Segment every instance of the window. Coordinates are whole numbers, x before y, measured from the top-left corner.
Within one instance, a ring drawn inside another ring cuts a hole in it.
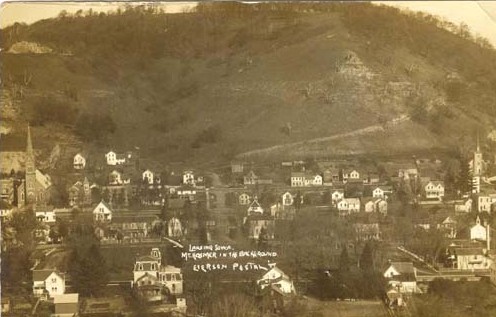
[[[51,279],[52,283],[56,283],[57,281],[57,279],[55,278],[53,278]]]
[[[172,279],[171,274],[166,274],[166,281],[171,281]]]

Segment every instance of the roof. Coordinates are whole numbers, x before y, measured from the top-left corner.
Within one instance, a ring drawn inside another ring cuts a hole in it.
[[[74,303],[78,303],[79,298],[79,294],[77,293],[67,293],[69,294],[53,295],[53,303],[55,304]]]
[[[62,278],[63,278],[63,275],[53,270],[33,270],[33,281],[45,281],[53,272]]]
[[[157,277],[156,276],[151,274],[147,272],[146,273],[137,279],[136,282],[140,281],[141,280],[146,278],[150,278],[154,280],[157,280]]]
[[[383,191],[392,191],[392,187],[390,186],[378,186],[374,188],[374,190],[378,189],[378,188],[382,190]]]
[[[49,176],[42,173],[41,171],[37,170],[36,171],[36,179],[38,183],[42,185],[44,189],[48,189],[51,185],[52,187],[52,183]]]
[[[104,201],[102,201],[104,200],[100,201],[100,203],[96,206],[95,207],[93,210],[93,212],[97,211],[97,207],[100,205],[102,205],[106,208],[111,212],[112,212],[112,208]]]
[[[291,172],[291,177],[304,177],[308,174],[307,173],[303,172]]]
[[[360,204],[360,199],[358,198],[347,198],[343,199],[346,200],[350,205],[350,203],[355,204]]]
[[[391,266],[400,274],[413,274],[414,272],[414,267],[412,262],[391,262]]]
[[[424,185],[426,186],[430,184],[431,184],[437,187],[437,186],[441,185],[440,186],[444,187],[444,182],[442,181],[434,181],[432,180],[428,182]]]
[[[481,248],[461,248],[459,249],[454,249],[457,255],[464,255],[462,256],[471,255],[484,255],[483,249]]]
[[[158,258],[154,257],[150,255],[146,255],[144,256],[138,257],[136,261],[138,262],[151,261],[158,261]]]
[[[7,209],[11,209],[12,207],[9,203],[1,199],[0,200],[0,209],[2,210]]]
[[[150,223],[154,221],[159,219],[157,215],[131,215],[127,216],[121,215],[117,215],[112,218],[112,222],[115,223],[141,223],[143,222]]]

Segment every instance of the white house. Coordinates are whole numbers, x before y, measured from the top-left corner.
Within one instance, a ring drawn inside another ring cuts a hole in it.
[[[289,206],[293,205],[294,201],[294,197],[293,196],[290,192],[286,192],[282,195],[281,199],[283,207],[284,206]]]
[[[183,184],[190,185],[194,186],[196,184],[194,175],[193,171],[189,170],[187,170],[183,172]]]
[[[142,174],[142,180],[146,182],[151,185],[154,184],[154,174],[151,170],[147,169]]]
[[[345,198],[345,199],[348,203],[348,210],[350,213],[353,212],[360,212],[360,202],[359,198]]]
[[[363,201],[364,211],[367,212],[378,212],[382,214],[387,214],[388,204],[386,200],[380,198],[376,198],[371,197],[367,198],[364,198]]]
[[[179,219],[175,217],[174,217],[170,219],[167,224],[168,232],[168,236],[172,238],[181,238],[183,234],[183,229],[181,223]]]
[[[363,201],[364,207],[364,211],[368,213],[377,211],[376,210],[376,206],[375,202],[377,198],[364,198]]]
[[[33,270],[33,296],[39,297],[43,299],[47,299],[55,295],[59,295],[64,294],[65,290],[65,278],[64,274],[57,272],[53,270]]]
[[[339,210],[340,214],[348,214],[354,212],[359,212],[360,210],[360,200],[357,198],[345,198],[337,202],[337,209]]]
[[[123,164],[126,162],[126,158],[125,155],[121,154],[117,154],[116,152],[110,151],[109,152],[105,154],[107,165],[118,165]]]
[[[391,262],[389,267],[386,270],[383,275],[387,280],[390,287],[391,288],[395,289],[401,293],[420,293],[416,283],[416,268],[414,267],[412,262]]]
[[[342,199],[337,202],[336,206],[340,213],[348,213],[349,208],[348,203],[349,202],[345,199]]]
[[[445,237],[452,239],[456,238],[457,232],[456,226],[458,221],[454,220],[451,216],[447,216],[441,223],[437,225],[437,228],[443,230],[445,233]]]
[[[323,184],[323,179],[321,175],[317,174],[318,175],[314,175],[312,181],[312,185],[317,186],[322,186]]]
[[[247,211],[248,213],[248,215],[257,214],[263,214],[264,210],[263,209],[258,202],[258,200],[256,196],[255,196],[253,201],[250,205]]]
[[[428,199],[442,199],[442,197],[444,197],[445,188],[444,187],[444,182],[440,181],[430,181],[424,186],[425,198]]]
[[[240,205],[244,206],[250,204],[251,198],[247,193],[243,193],[239,195],[238,200],[239,205]]]
[[[478,212],[486,212],[491,213],[493,207],[496,202],[496,194],[488,194],[486,195],[479,195],[478,200]]]
[[[473,240],[477,240],[486,241],[487,237],[487,232],[486,228],[482,225],[479,216],[478,216],[476,220],[476,224],[470,228],[470,239]]]
[[[456,261],[457,269],[462,270],[472,270],[483,269],[488,270],[494,261],[489,257],[487,250],[480,248],[460,248],[453,250],[456,255]]]
[[[472,210],[473,199],[469,198],[463,201],[455,202],[455,212],[465,212],[470,213]]]
[[[3,219],[10,218],[12,214],[13,210],[13,207],[9,203],[2,199],[0,199],[0,218]]]
[[[291,175],[291,187],[301,187],[305,186],[305,173],[303,172],[292,172]]]
[[[339,201],[343,199],[344,199],[344,191],[342,190],[334,190],[331,195],[331,199],[333,204],[335,204]]]
[[[388,211],[388,203],[387,201],[383,199],[378,199],[380,200],[376,201],[376,211],[384,215],[386,215]]]
[[[86,160],[84,156],[80,153],[78,153],[74,156],[73,161],[73,165],[74,169],[79,170],[84,169],[86,165]]]
[[[356,170],[351,170],[350,172],[349,170],[348,176],[348,180],[358,180],[360,179],[360,175],[358,171]]]
[[[117,185],[130,184],[130,179],[128,178],[124,178],[123,174],[120,172],[116,170],[113,170],[109,175],[109,185]]]
[[[388,186],[378,186],[372,191],[372,195],[374,198],[378,198],[387,199],[388,195],[392,194],[392,188]]]
[[[110,207],[103,201],[102,201],[94,208],[93,213],[93,217],[95,221],[102,222],[110,222],[112,219],[112,211]]]
[[[55,223],[56,221],[56,215],[54,211],[37,211],[39,212],[35,212],[36,219],[41,222],[46,223]]]
[[[296,291],[293,282],[288,275],[287,275],[273,263],[269,264],[270,269],[257,281],[257,285],[263,290],[267,287],[276,287],[281,293],[285,295],[289,295],[296,294]]]

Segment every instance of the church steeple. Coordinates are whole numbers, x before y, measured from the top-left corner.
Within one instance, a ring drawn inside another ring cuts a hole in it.
[[[35,158],[34,153],[31,136],[30,126],[28,125],[27,135],[26,156],[25,164],[26,170],[25,176],[26,196],[26,204],[34,204],[36,201],[36,175]]]
[[[31,137],[30,126],[28,123],[27,138],[27,146],[26,151],[27,155],[32,155],[33,153],[33,149]]]
[[[480,148],[479,137],[479,132],[477,129],[477,147],[476,151],[479,152],[480,152]]]

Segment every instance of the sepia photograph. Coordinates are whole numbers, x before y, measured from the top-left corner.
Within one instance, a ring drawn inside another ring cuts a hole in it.
[[[496,1],[219,1],[3,1],[0,5],[0,292],[2,317],[496,317],[496,174]]]

